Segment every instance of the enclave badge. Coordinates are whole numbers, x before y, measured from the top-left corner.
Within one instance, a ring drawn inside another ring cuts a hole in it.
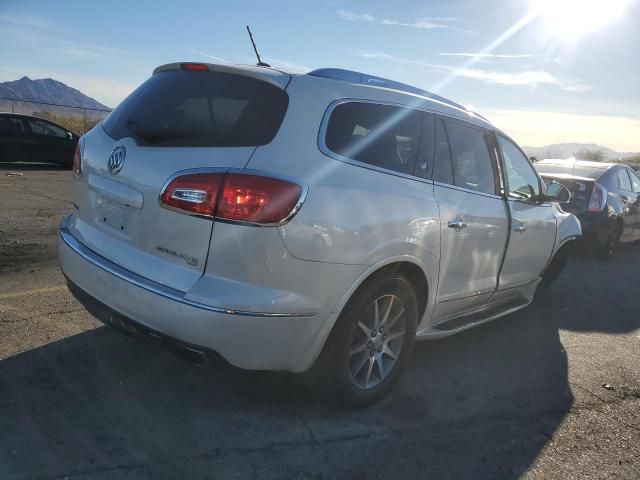
[[[116,146],[112,151],[109,157],[107,166],[110,174],[115,175],[120,172],[123,166],[126,155],[126,150],[124,146]]]

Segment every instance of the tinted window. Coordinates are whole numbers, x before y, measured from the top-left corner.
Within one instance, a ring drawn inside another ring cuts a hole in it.
[[[412,109],[378,104],[350,102],[338,105],[332,112],[328,123],[325,142],[330,150],[345,157],[375,166],[407,174],[413,174],[416,157],[420,140],[421,113]]]
[[[631,180],[633,192],[636,193],[640,193],[640,177],[634,172],[630,170],[628,170],[629,175]]]
[[[522,152],[510,141],[498,135],[498,140],[504,161],[505,165],[509,191],[509,197],[516,199],[527,200],[540,194],[540,190],[538,178],[528,160]]]
[[[15,117],[0,116],[0,129],[6,133],[21,133],[25,131],[24,125],[23,124],[22,119]]]
[[[623,190],[628,191],[632,191],[632,188],[630,180],[625,168],[618,168],[616,172],[617,187]]]
[[[450,149],[446,131],[442,120],[438,118],[436,121],[436,131],[433,181],[454,185],[453,172]]]
[[[216,147],[257,146],[269,143],[277,133],[288,107],[288,96],[282,89],[262,81],[240,75],[220,72],[190,72],[180,70],[161,72],[153,75],[112,112],[103,124],[108,134],[117,139],[129,136],[141,144],[152,144],[156,146],[207,146]]]
[[[450,146],[454,177],[454,185],[485,193],[495,194],[495,177],[491,158],[485,140],[483,131],[457,123],[446,121],[446,128]]]
[[[43,135],[62,138],[66,138],[66,131],[59,127],[50,123],[40,120],[29,120],[29,124],[32,132],[39,135]]]

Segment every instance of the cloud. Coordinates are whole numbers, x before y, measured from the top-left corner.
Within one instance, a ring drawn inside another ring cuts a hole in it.
[[[438,53],[439,56],[461,57],[474,58],[485,59],[489,58],[512,59],[527,58],[531,58],[535,56],[531,54],[505,54],[483,53],[476,53],[458,52],[448,53]]]
[[[529,86],[536,86],[543,84],[559,85],[562,83],[550,73],[546,71],[532,71],[510,72],[495,72],[478,69],[468,68],[451,69],[456,75],[460,77],[480,80],[485,82],[506,85]]]
[[[203,57],[214,60],[217,62],[228,64],[234,63],[224,58],[193,49],[189,49],[188,52]]]
[[[52,30],[52,24],[47,20],[37,17],[30,15],[10,16],[12,15],[0,15],[0,24],[9,25],[21,28],[31,28],[41,30]]]
[[[458,21],[457,17],[425,17],[411,21],[402,21],[395,19],[389,19],[387,18],[379,19],[368,13],[357,13],[352,11],[338,10],[336,12],[339,18],[346,21],[359,22],[374,22],[380,25],[405,27],[419,29],[448,29],[468,33],[473,33],[472,31],[451,25],[450,23]]]
[[[313,68],[305,65],[296,63],[281,59],[272,57],[266,57],[265,60],[271,65],[276,68],[281,68],[286,70],[290,70],[300,72],[310,72]]]
[[[595,143],[607,146],[617,151],[625,152],[640,151],[640,119],[614,116],[581,114],[547,111],[518,110],[504,109],[481,109],[482,114],[488,118],[497,126],[503,129],[521,145],[542,146],[551,144],[572,142],[581,143]]]
[[[33,16],[12,16],[0,15],[0,35],[18,41],[22,44],[41,50],[45,49],[54,56],[64,56],[76,58],[98,58],[110,55],[123,55],[127,52],[115,48],[83,42],[76,42],[62,38],[63,32],[58,31],[49,21]]]
[[[505,71],[494,71],[465,67],[456,68],[455,66],[426,62],[421,60],[409,59],[377,51],[359,51],[355,53],[363,58],[384,60],[398,64],[420,67],[437,74],[447,75],[453,78],[458,77],[482,81],[486,83],[514,86],[525,86],[536,87],[540,85],[553,85],[570,92],[583,92],[591,90],[591,86],[575,80],[561,80],[548,71],[540,70],[503,72]]]
[[[453,17],[444,18],[440,17],[426,17],[413,21],[407,22],[394,19],[383,19],[379,22],[384,25],[405,27],[419,29],[447,29],[454,30],[466,33],[473,33],[473,31],[448,24],[447,22],[452,22],[458,20]]]
[[[371,22],[375,21],[375,17],[367,13],[359,14],[351,11],[337,10],[338,15],[342,20],[358,22]]]

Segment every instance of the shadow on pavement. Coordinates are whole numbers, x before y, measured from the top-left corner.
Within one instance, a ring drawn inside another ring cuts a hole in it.
[[[103,327],[6,359],[0,363],[0,462],[2,478],[83,476],[93,478],[355,478],[518,479],[531,465],[565,417],[573,402],[567,379],[567,358],[559,337],[560,327],[615,332],[638,327],[639,318],[614,324],[609,300],[631,301],[630,290],[623,290],[623,297],[612,297],[615,289],[600,291],[588,281],[594,270],[616,268],[616,264],[597,266],[578,258],[550,291],[544,292],[529,309],[445,340],[417,343],[408,372],[384,401],[364,411],[346,411],[317,400],[293,374],[244,372],[219,362],[204,369],[188,364],[161,349]],[[590,314],[573,314],[586,306],[583,294],[590,296]],[[620,257],[638,254],[625,248]]]

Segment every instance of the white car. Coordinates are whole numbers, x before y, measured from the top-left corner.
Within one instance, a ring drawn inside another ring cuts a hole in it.
[[[351,406],[375,402],[393,386],[416,340],[448,336],[528,306],[541,280],[553,281],[566,261],[566,243],[582,234],[577,218],[562,211],[554,200],[567,200],[568,190],[552,183],[548,193],[523,152],[510,138],[479,115],[441,97],[393,81],[346,70],[326,69],[296,75],[270,68],[178,63],[162,66],[100,124],[82,138],[75,156],[73,191],[75,211],[60,224],[59,263],[73,293],[102,321],[168,343],[201,358],[213,350],[240,368],[320,373],[329,390]]]

